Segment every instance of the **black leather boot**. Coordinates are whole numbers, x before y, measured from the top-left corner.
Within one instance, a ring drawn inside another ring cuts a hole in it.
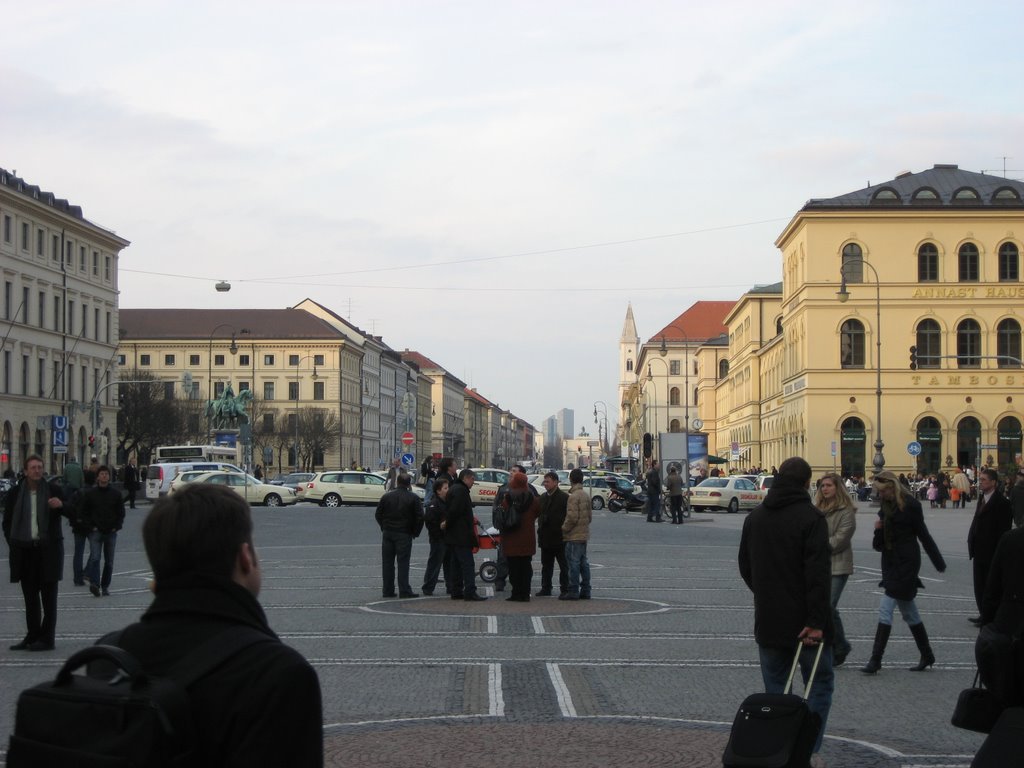
[[[860,671],[866,674],[874,674],[878,672],[881,667],[881,661],[892,629],[890,625],[879,623],[876,628],[876,633],[870,658],[867,663]]]
[[[919,663],[915,666],[909,668],[909,670],[917,672],[922,671],[935,663],[935,657],[930,645],[926,630],[922,622],[909,628],[911,631],[921,655]]]

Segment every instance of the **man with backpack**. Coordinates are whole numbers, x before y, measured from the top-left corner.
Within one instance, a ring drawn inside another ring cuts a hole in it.
[[[223,661],[188,687],[190,709],[198,734],[199,764],[215,766],[286,765],[295,768],[323,766],[321,693],[316,671],[299,653],[282,643],[272,631],[258,599],[262,576],[252,536],[252,520],[249,505],[229,488],[197,482],[159,500],[143,523],[143,540],[154,577],[154,599],[139,622],[102,638],[99,643],[119,646],[137,659],[148,676],[170,677],[190,671],[174,669],[216,642],[228,649]]]

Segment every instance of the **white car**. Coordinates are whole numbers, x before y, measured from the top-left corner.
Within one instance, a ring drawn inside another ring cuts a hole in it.
[[[762,503],[767,492],[757,488],[751,480],[741,476],[707,478],[691,490],[690,502],[692,507],[722,508],[734,513],[742,509],[752,509]]]
[[[502,469],[484,468],[480,469],[473,469],[475,476],[474,484],[470,491],[471,502],[475,505],[493,505],[498,489],[509,481],[510,472]]]
[[[197,483],[206,483],[223,486],[229,488],[251,504],[260,504],[272,507],[297,503],[297,496],[293,489],[264,483],[249,475],[243,473],[225,472],[210,472],[195,478],[190,482]]]

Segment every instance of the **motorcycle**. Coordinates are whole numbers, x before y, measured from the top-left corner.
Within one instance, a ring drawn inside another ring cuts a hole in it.
[[[618,512],[624,510],[628,513],[630,510],[641,510],[645,507],[646,501],[646,496],[642,493],[628,492],[616,488],[612,488],[610,494],[609,501],[607,507],[610,512]]]

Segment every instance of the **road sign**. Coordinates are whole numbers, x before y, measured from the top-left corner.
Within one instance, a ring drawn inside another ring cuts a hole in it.
[[[410,453],[406,453],[402,455],[401,460],[402,465],[406,467],[413,467],[415,459],[414,455]]]
[[[590,447],[595,447],[600,446],[600,441],[598,440],[588,440],[586,444]]]
[[[59,415],[53,415],[51,418],[51,428],[54,430],[64,430],[68,429],[69,425],[67,416]]]
[[[831,455],[834,459],[837,455],[837,445],[835,440],[831,441]]]
[[[911,441],[907,446],[907,450],[908,454],[912,456],[916,456],[920,455],[922,451],[922,447],[919,441]]]
[[[273,460],[273,448],[269,446],[265,446],[262,453],[263,459],[264,464],[270,465]]]
[[[415,437],[414,433],[410,432],[403,432],[401,439],[403,445],[407,446],[411,446],[415,441]]]
[[[997,444],[981,444],[980,447],[981,450],[997,450],[998,448]]]

